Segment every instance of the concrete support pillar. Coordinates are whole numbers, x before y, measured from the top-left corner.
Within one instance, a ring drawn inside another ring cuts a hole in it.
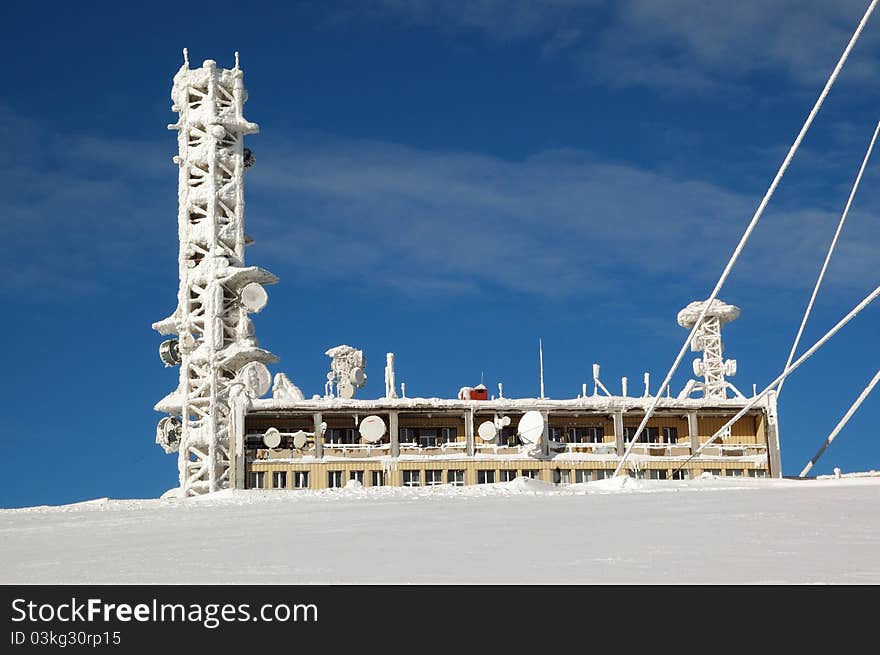
[[[687,413],[688,430],[690,441],[691,454],[695,453],[699,447],[699,441],[698,418],[696,412],[692,411]]]
[[[544,427],[542,435],[542,448],[541,448],[543,456],[549,457],[549,412],[545,410],[541,410],[541,414],[544,420]]]
[[[314,429],[315,458],[319,459],[323,457],[323,449],[324,439],[321,433],[322,413],[316,413],[313,415]]]
[[[230,475],[229,484],[231,488],[245,488],[245,463],[244,444],[245,434],[244,423],[246,403],[236,400],[232,404],[232,411],[229,421],[229,437]]]
[[[400,453],[399,438],[399,414],[396,410],[389,412],[389,434],[391,449],[391,457],[399,457]]]
[[[776,391],[772,391],[768,394],[767,401],[767,413],[766,417],[767,427],[766,433],[767,437],[767,451],[771,477],[782,478],[781,454],[779,440],[779,430],[777,410],[777,396]]]
[[[472,408],[465,413],[465,425],[466,447],[466,452],[468,457],[473,457],[475,454],[474,420],[474,409]]]
[[[618,410],[613,413],[613,420],[616,448],[618,457],[622,457],[625,451],[624,440],[623,411]]]

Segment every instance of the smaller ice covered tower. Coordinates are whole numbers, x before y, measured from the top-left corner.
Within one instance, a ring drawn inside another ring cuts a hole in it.
[[[741,395],[725,377],[736,375],[736,359],[723,360],[723,345],[721,337],[722,326],[738,318],[740,314],[740,308],[714,299],[691,343],[691,350],[697,352],[702,351],[702,357],[694,360],[693,367],[694,375],[703,377],[703,382],[693,382],[686,387],[687,395],[693,391],[702,389],[705,398],[727,398],[727,388],[733,390],[736,395]],[[677,319],[680,326],[689,329],[693,328],[706,305],[706,301],[696,301],[689,304],[679,312]]]
[[[178,154],[173,159],[179,168],[178,204],[179,287],[176,311],[169,317],[152,325],[161,334],[175,336],[160,345],[160,357],[167,366],[180,366],[179,386],[154,407],[170,415],[160,420],[155,440],[168,452],[178,452],[180,492],[185,495],[208,493],[230,486],[231,435],[235,407],[267,392],[271,379],[265,364],[278,360],[273,354],[258,347],[249,313],[261,311],[268,297],[262,285],[276,283],[278,278],[261,268],[244,266],[245,249],[243,172],[255,162],[252,153],[242,145],[244,136],[258,132],[259,126],[244,119],[242,109],[247,97],[236,52],[234,69],[222,69],[212,60],[206,60],[200,68],[191,69],[184,49],[184,63],[173,79],[172,98],[180,119],[168,128],[178,131]]]

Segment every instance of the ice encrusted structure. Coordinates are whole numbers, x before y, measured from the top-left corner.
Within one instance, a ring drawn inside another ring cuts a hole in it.
[[[179,275],[178,306],[171,316],[152,325],[162,335],[176,335],[180,375],[178,388],[154,407],[177,418],[181,424],[170,440],[157,433],[157,440],[168,450],[178,449],[180,495],[191,496],[230,487],[230,434],[234,403],[248,403],[255,392],[238,373],[246,364],[276,362],[278,357],[258,347],[249,313],[259,311],[266,299],[261,286],[277,282],[277,277],[258,267],[245,267],[243,171],[253,163],[253,156],[243,145],[243,136],[258,132],[258,125],[245,120],[241,112],[247,97],[237,56],[234,69],[220,69],[213,60],[206,60],[200,68],[190,69],[185,50],[185,62],[174,78],[171,96],[180,119],[168,128],[178,131],[178,154],[173,160],[179,167],[178,201]]]

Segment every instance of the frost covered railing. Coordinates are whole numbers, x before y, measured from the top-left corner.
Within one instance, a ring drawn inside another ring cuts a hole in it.
[[[431,453],[444,454],[454,451],[466,452],[467,446],[466,441],[450,441],[433,445],[424,445],[418,442],[400,442],[399,446],[401,454],[426,454],[430,455]]]
[[[369,457],[374,455],[383,456],[390,450],[390,444],[386,443],[374,444],[351,444],[331,443],[325,442],[323,445],[324,455],[330,455],[337,456],[341,454],[344,457],[352,456],[361,457]]]
[[[597,454],[617,454],[617,449],[615,443],[601,442],[563,442],[550,440],[549,443],[550,450],[557,452],[589,452]]]

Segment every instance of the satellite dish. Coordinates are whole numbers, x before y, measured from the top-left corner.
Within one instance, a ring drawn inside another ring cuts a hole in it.
[[[240,369],[238,375],[239,379],[243,382],[249,393],[255,397],[261,397],[268,391],[271,385],[271,374],[265,365],[260,362],[253,361],[247,364]]]
[[[540,440],[544,432],[546,425],[543,415],[538,411],[534,410],[530,410],[523,415],[519,422],[518,429],[518,435],[521,441],[527,445],[536,445]]]
[[[370,443],[376,443],[386,434],[386,425],[381,417],[375,415],[371,415],[366,417],[360,422],[359,431],[364,440]]]
[[[271,449],[275,449],[279,447],[281,443],[281,433],[275,427],[271,427],[264,433],[263,440],[266,447]]]
[[[339,382],[338,389],[339,397],[345,399],[349,399],[353,398],[355,392],[355,388],[350,382],[346,381]]]
[[[253,282],[244,286],[241,290],[240,295],[241,303],[245,310],[252,313],[260,312],[265,306],[268,299],[268,295],[263,286],[255,282]]]
[[[510,425],[511,421],[511,420],[509,416],[505,416],[500,418],[496,419],[496,423],[501,425],[499,426],[501,427],[506,427]]]
[[[170,339],[162,342],[159,347],[159,352],[160,358],[166,367],[176,366],[181,364],[181,358],[179,348],[179,341],[176,339]]]
[[[693,371],[695,376],[703,376],[703,362],[701,358],[697,358],[693,360]]]
[[[171,453],[178,450],[182,428],[182,422],[177,418],[172,416],[168,416],[161,419],[158,423],[156,433],[156,443],[163,447],[166,453]]]
[[[355,367],[350,371],[349,375],[349,379],[351,383],[355,386],[359,388],[363,387],[366,381],[367,377],[363,369],[359,367]]]
[[[724,362],[724,372],[726,376],[732,377],[736,375],[737,369],[737,361],[734,359],[729,359]]]
[[[497,433],[497,429],[493,421],[483,421],[478,428],[478,435],[482,441],[493,441],[496,437]]]
[[[299,450],[303,449],[307,443],[308,438],[308,434],[301,429],[293,434],[293,444],[295,449]]]

